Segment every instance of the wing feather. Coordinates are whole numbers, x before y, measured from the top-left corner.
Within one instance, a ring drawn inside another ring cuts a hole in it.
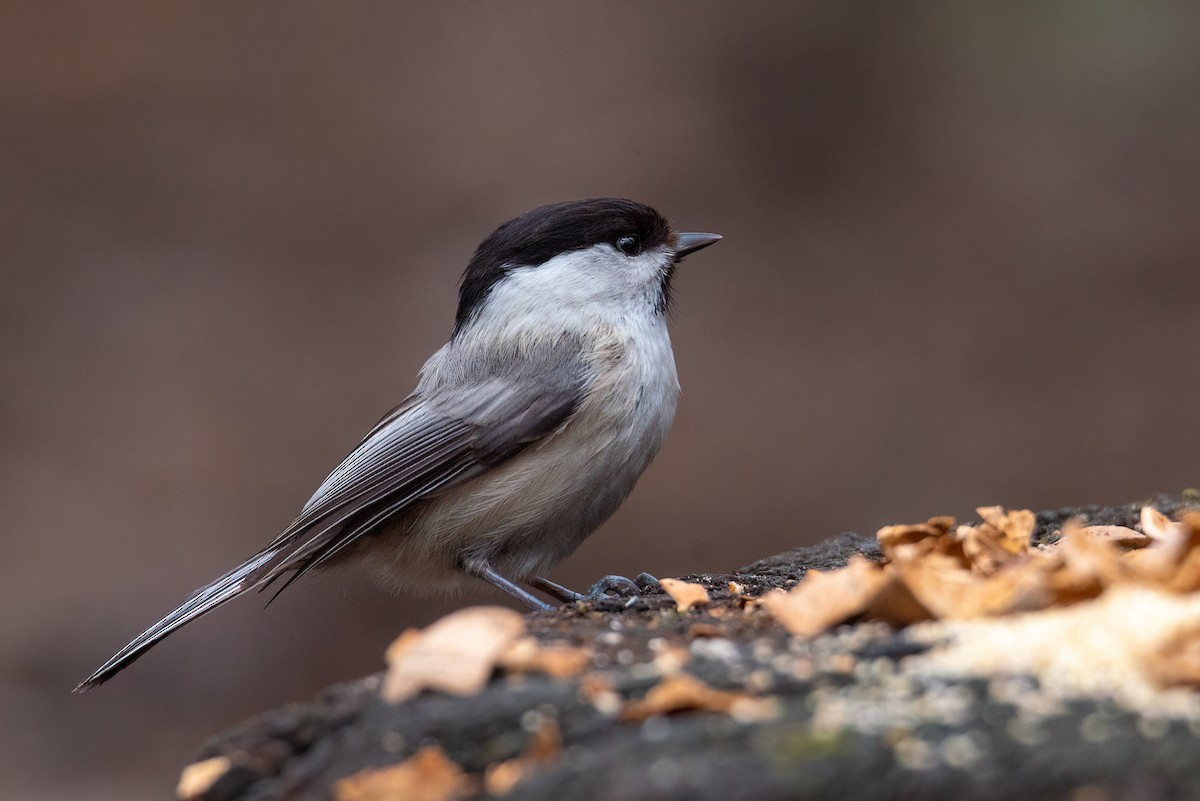
[[[382,419],[322,483],[293,522],[263,550],[229,572],[191,594],[181,605],[129,643],[76,688],[80,692],[106,681],[174,630],[251,589],[262,589],[287,575],[280,589],[338,554],[367,532],[431,494],[482,473],[558,429],[568,420],[585,395],[589,374],[579,343],[559,341],[541,349],[511,348],[436,372],[437,379],[423,382],[416,393]],[[444,348],[435,358],[449,359]]]

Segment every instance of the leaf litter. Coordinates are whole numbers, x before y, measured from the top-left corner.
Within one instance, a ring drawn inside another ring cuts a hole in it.
[[[475,782],[458,765],[449,759],[439,746],[425,746],[407,760],[388,767],[366,770],[337,781],[333,788],[335,801],[395,801],[400,798],[406,801],[451,801],[462,798],[472,792]]]
[[[921,720],[949,726],[983,725],[969,718],[972,702],[961,679],[989,679],[985,691],[1019,709],[1020,717],[1004,729],[1016,742],[1037,733],[1034,721],[1063,714],[1063,699],[1109,697],[1143,714],[1200,719],[1200,511],[1175,511],[1176,521],[1146,506],[1136,524],[1128,513],[1115,517],[1129,526],[1066,521],[1050,543],[1030,539],[1041,516],[989,506],[978,510],[981,522],[964,526],[945,516],[918,524],[885,527],[876,534],[882,558],[867,548],[838,568],[812,569],[788,591],[766,588],[787,581],[750,569],[695,581],[663,580],[666,597],[650,594],[632,610],[620,612],[577,605],[530,618],[500,607],[475,607],[451,614],[422,630],[407,631],[389,648],[383,698],[398,703],[426,690],[468,697],[482,692],[497,674],[518,687],[543,686],[531,673],[575,685],[574,697],[617,725],[642,724],[646,731],[662,731],[667,719],[697,713],[726,716],[743,726],[781,720],[803,708],[811,717],[811,735],[836,737],[843,730],[885,733],[905,766],[971,761],[951,756],[951,744],[921,739]],[[338,801],[409,797],[439,801],[482,793],[503,797],[529,778],[552,772],[578,752],[582,728],[568,716],[557,723],[554,708],[545,703],[522,714],[521,724],[532,736],[521,752],[483,766],[468,757],[461,768],[427,738],[417,753],[393,767],[363,771],[335,784]],[[190,767],[180,797],[201,797],[234,764],[221,757]]]
[[[880,563],[856,556],[843,569],[811,571],[789,591],[773,590],[756,602],[793,636],[813,637],[848,622],[874,620],[909,629],[911,639],[936,646],[911,665],[930,674],[966,675],[1029,674],[1144,705],[1167,689],[1200,687],[1200,511],[1183,512],[1177,522],[1149,506],[1141,509],[1140,531],[1122,526],[1086,526],[1076,520],[1065,523],[1056,542],[1039,548],[1030,543],[1036,519],[1031,511],[985,507],[977,510],[982,523],[958,526],[952,518],[937,517],[921,524],[882,527],[877,535],[884,557]]]

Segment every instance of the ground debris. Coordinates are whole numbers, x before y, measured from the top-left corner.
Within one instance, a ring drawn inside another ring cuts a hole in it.
[[[425,688],[458,695],[469,695],[477,692],[487,681],[501,656],[514,640],[525,630],[524,618],[512,610],[501,607],[471,607],[449,614],[423,631],[406,631],[389,647],[386,657],[388,669],[382,692],[385,700],[394,703],[409,699]]]
[[[1029,510],[1008,511],[996,506],[978,508],[982,523],[958,526],[952,517],[935,517],[923,524],[886,526],[876,534],[884,557],[877,563],[858,557],[836,571],[811,571],[787,593],[775,591],[759,601],[791,633],[809,637],[858,617],[901,625],[927,620],[968,620],[1007,614],[1027,613],[1092,600],[1113,587],[1134,583],[1176,591],[1190,591],[1200,587],[1200,527],[1200,516],[1188,515],[1178,522],[1147,505],[1140,511],[1142,533],[1119,525],[1084,526],[1079,520],[1067,520],[1052,545],[1033,546],[1036,516]]]
[[[659,582],[663,589],[674,601],[678,609],[685,612],[695,606],[707,606],[710,600],[707,590],[701,584],[674,579],[664,578]]]
[[[526,750],[518,757],[495,764],[487,768],[484,779],[484,786],[489,794],[500,796],[508,795],[517,784],[526,779],[557,759],[561,753],[562,748],[560,732],[556,723],[552,718],[542,718],[537,721],[537,727]]]
[[[628,721],[640,721],[653,716],[685,711],[708,711],[725,713],[737,720],[746,721],[767,719],[778,715],[778,706],[772,699],[756,698],[746,694],[714,689],[690,674],[678,673],[664,679],[653,687],[643,698],[628,702],[621,711],[621,719]]]
[[[334,786],[334,798],[338,801],[452,801],[463,797],[470,792],[472,783],[459,767],[437,746],[429,746],[422,749],[409,759],[394,766],[373,770],[367,770],[337,781]]]
[[[1181,495],[1128,506],[1063,509],[1035,514],[983,506],[975,522],[936,517],[915,526],[887,527],[877,539],[849,535],[766,559],[738,572],[683,577],[680,581],[703,589],[709,601],[680,612],[678,599],[653,588],[635,600],[569,604],[556,611],[511,617],[467,610],[399,640],[388,660],[395,667],[427,649],[443,661],[467,642],[472,680],[446,690],[424,680],[398,704],[383,700],[383,674],[332,688],[311,702],[281,708],[214,740],[199,757],[223,768],[210,786],[194,782],[196,801],[264,801],[292,799],[444,798],[690,800],[742,798],[919,798],[923,799],[1136,798],[1152,801],[1200,796],[1200,766],[1193,756],[1200,723],[1200,567],[1194,499]],[[425,776],[418,790],[399,789],[414,776]]]
[[[208,792],[219,779],[229,771],[232,765],[228,757],[221,756],[209,758],[189,765],[183,770],[176,789],[176,797],[182,801],[190,801],[201,798]]]

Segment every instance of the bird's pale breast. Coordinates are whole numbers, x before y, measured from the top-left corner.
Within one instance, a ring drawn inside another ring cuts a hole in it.
[[[659,449],[673,420],[679,387],[665,321],[659,320],[646,330],[598,338],[594,354],[595,375],[585,400],[560,430],[488,472],[423,503],[372,538],[371,561],[387,582],[410,590],[425,587],[439,592],[459,584],[461,563],[486,559],[501,573],[517,578],[544,572],[571,552],[618,508]]]

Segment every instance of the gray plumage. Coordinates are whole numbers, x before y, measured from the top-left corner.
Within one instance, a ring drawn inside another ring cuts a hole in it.
[[[192,594],[184,603],[140,635],[76,688],[81,691],[102,683],[177,628],[241,594],[282,581],[280,590],[310,570],[351,558],[363,561],[387,582],[409,591],[448,592],[468,577],[483,578],[534,604],[512,581],[529,581],[568,555],[619,506],[660,447],[673,418],[678,385],[663,309],[674,265],[683,254],[716,240],[713,235],[673,235],[657,212],[629,201],[599,200],[547,207],[526,215],[542,236],[529,238],[518,217],[484,242],[464,277],[455,334],[424,366],[415,392],[381,420],[322,483],[293,522],[265,548],[238,567]],[[545,258],[512,244],[532,240]],[[628,254],[630,237],[639,237],[639,251]],[[503,252],[502,259],[485,250],[491,241]],[[557,242],[547,253],[546,238]]]

